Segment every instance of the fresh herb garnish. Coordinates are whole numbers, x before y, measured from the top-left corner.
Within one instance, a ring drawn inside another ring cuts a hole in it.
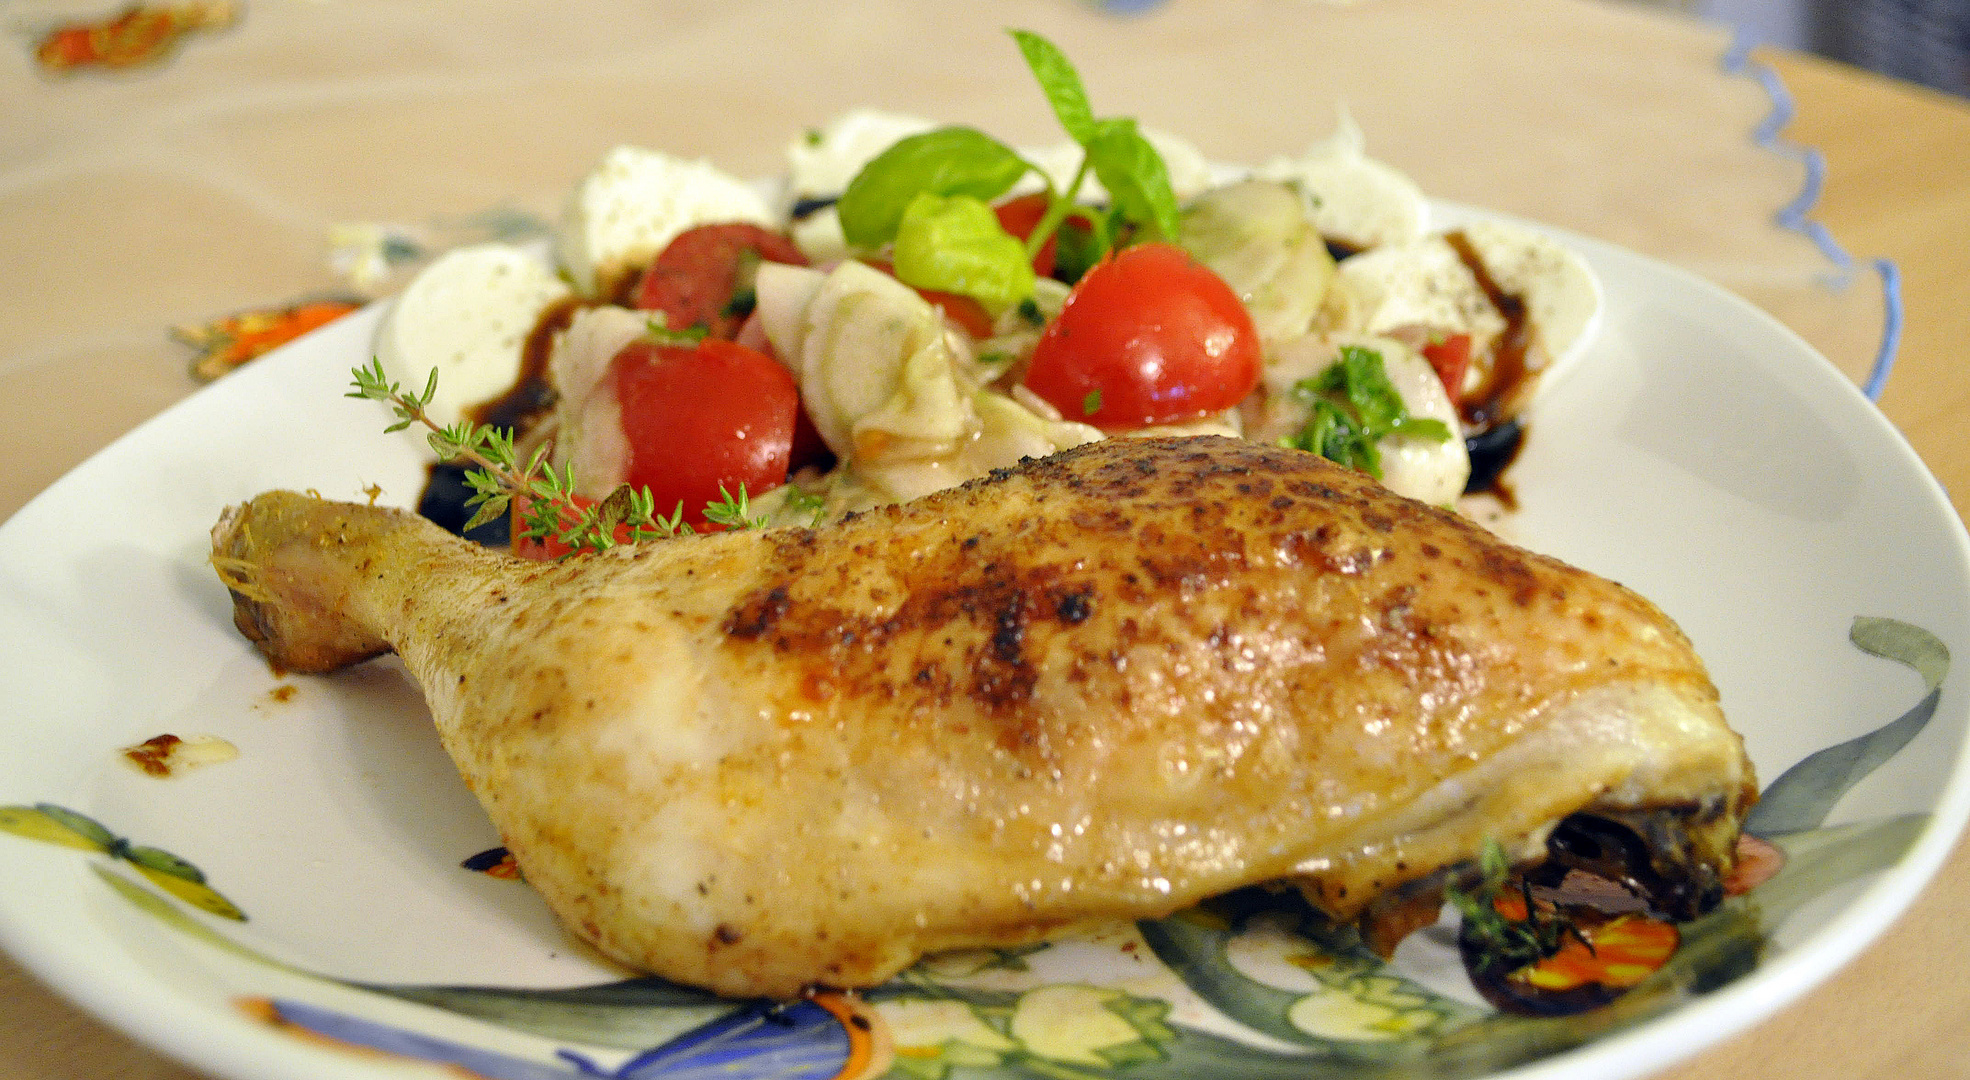
[[[706,521],[732,529],[753,529],[764,528],[768,520],[766,516],[752,514],[745,486],[741,483],[736,494],[731,493],[721,482],[719,500],[706,505],[703,512]]]
[[[1441,420],[1411,417],[1399,393],[1389,379],[1380,352],[1359,346],[1341,346],[1339,361],[1319,375],[1295,382],[1292,392],[1313,409],[1302,431],[1281,441],[1284,445],[1312,452],[1381,479],[1379,440],[1390,435],[1403,435],[1446,442],[1453,434]]]
[[[1559,912],[1541,913],[1522,877],[1518,889],[1527,915],[1522,919],[1512,919],[1499,910],[1497,901],[1512,875],[1508,859],[1499,843],[1488,840],[1480,858],[1480,882],[1468,893],[1452,886],[1445,895],[1464,917],[1459,939],[1474,949],[1478,958],[1475,968],[1509,973],[1557,954],[1565,937],[1573,936],[1592,950],[1592,944]]]
[[[739,485],[739,496],[725,490],[725,485],[719,485],[719,501],[715,503],[705,503],[705,519],[712,524],[722,524],[727,528],[766,528],[766,514],[754,514],[752,501],[747,501],[744,485]]]
[[[1100,412],[1102,405],[1102,391],[1097,388],[1088,392],[1085,396],[1082,403],[1082,412],[1084,417],[1092,416]]]
[[[808,492],[790,486],[782,507],[790,513],[812,514],[808,523],[809,527],[819,526],[825,515],[827,498],[818,492]]]
[[[845,238],[860,248],[875,249],[895,239],[910,203],[921,193],[947,197],[966,196],[988,202],[1005,194],[1028,171],[1036,169],[1015,151],[982,132],[966,127],[947,127],[904,138],[869,161],[850,182],[836,205]]]
[[[419,424],[429,429],[428,442],[441,461],[471,463],[464,480],[473,493],[465,503],[476,510],[462,531],[472,530],[506,513],[516,497],[524,496],[520,539],[538,542],[555,541],[575,552],[605,550],[616,545],[618,527],[624,527],[630,542],[667,538],[694,531],[684,520],[681,502],[668,518],[656,516],[650,490],[620,485],[600,502],[585,506],[575,495],[575,480],[571,466],[557,471],[541,447],[523,466],[517,460],[511,430],[462,420],[448,429],[437,425],[427,413],[436,392],[438,372],[434,369],[422,392],[408,392],[387,378],[379,359],[369,365],[352,369],[354,390],[345,396],[388,403],[398,419],[385,430],[393,433]],[[765,519],[747,519],[746,492],[742,484],[738,493],[705,510],[709,521],[715,507],[728,504],[736,508],[734,519],[755,527]]]
[[[1090,266],[1115,241],[1119,221],[1157,238],[1175,237],[1180,214],[1163,159],[1130,118],[1096,118],[1077,72],[1059,49],[1044,38],[1022,29],[1010,31],[1062,127],[1084,153],[1068,189],[1058,191],[1048,175],[1008,146],[970,127],[947,127],[905,138],[875,157],[854,177],[836,205],[845,237],[859,248],[874,249],[895,242],[897,276],[908,284],[969,295],[1001,311],[1032,291],[1031,259],[1071,215],[1078,212],[1097,223],[1090,229],[1072,230],[1072,263]],[[1030,171],[1045,183],[1048,208],[1023,244],[1000,228],[988,205],[1011,190]],[[1075,198],[1090,173],[1107,188],[1112,204],[1110,216],[1076,207]]]
[[[1002,229],[992,208],[983,201],[967,196],[942,196],[920,191],[907,207],[894,243],[893,262],[898,278],[918,287],[975,297],[991,311],[1001,311],[1031,296],[1036,277],[1022,244]]]
[[[646,338],[656,345],[693,347],[701,343],[709,335],[709,329],[701,323],[687,327],[674,329],[669,327],[666,313],[660,310],[649,313],[646,317]]]

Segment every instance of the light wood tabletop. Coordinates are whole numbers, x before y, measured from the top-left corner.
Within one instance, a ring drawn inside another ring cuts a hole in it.
[[[1729,33],[1676,14],[1584,0],[1472,5],[1456,0],[1176,2],[1128,17],[1069,0],[1020,0],[1000,6],[869,2],[859,21],[814,15],[796,3],[650,3],[632,18],[606,2],[571,3],[550,20],[525,3],[253,3],[228,26],[193,30],[160,68],[52,74],[31,60],[39,34],[102,5],[51,2],[7,8],[15,33],[0,83],[0,447],[0,520],[125,431],[196,390],[188,348],[166,331],[241,310],[352,290],[348,264],[329,259],[332,227],[407,221],[442,241],[445,223],[497,206],[551,218],[565,189],[613,142],[668,139],[743,175],[775,170],[786,135],[880,94],[890,108],[965,119],[1020,140],[1047,135],[1026,85],[1000,90],[1012,56],[995,36],[1006,23],[1037,26],[1066,45],[1098,97],[1193,139],[1211,158],[1254,161],[1324,136],[1343,101],[1377,154],[1413,175],[1429,194],[1562,225],[1692,269],[1766,307],[1859,382],[1873,364],[1887,309],[1869,260],[1893,260],[1906,319],[1880,406],[1964,512],[1970,492],[1970,103],[1804,55],[1757,49],[1795,107],[1782,138],[1825,155],[1825,189],[1809,213],[1857,263],[1843,287],[1828,289],[1825,254],[1773,221],[1805,181],[1800,162],[1752,141],[1773,103],[1755,77],[1725,69]],[[1830,981],[1765,1022],[1668,1070],[1676,1080],[1881,1080],[1970,1075],[1970,849],[1962,848],[1888,933]],[[198,1077],[58,997],[0,955],[0,1080]],[[969,37],[990,46],[926,61],[913,36],[944,44]]]

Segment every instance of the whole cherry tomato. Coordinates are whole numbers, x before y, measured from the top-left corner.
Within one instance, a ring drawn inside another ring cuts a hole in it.
[[[1092,268],[1072,290],[1060,315],[1045,329],[1034,350],[1025,380],[1027,386],[1070,418],[1113,431],[1183,421],[1222,411],[1242,401],[1257,385],[1261,371],[1261,346],[1251,317],[1235,293],[1216,274],[1173,244],[1147,243],[1118,251]]]
[[[668,517],[681,502],[686,522],[705,529],[704,506],[721,499],[721,489],[735,497],[741,488],[756,496],[786,482],[799,409],[798,388],[790,372],[767,354],[730,342],[708,338],[694,347],[633,343],[613,359],[611,375],[620,404],[623,430],[631,452],[626,481],[634,488],[651,490],[657,514]]]

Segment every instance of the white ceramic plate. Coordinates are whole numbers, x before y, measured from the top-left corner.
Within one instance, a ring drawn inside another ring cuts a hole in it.
[[[1767,783],[1810,753],[1880,728],[1924,699],[1913,663],[1941,682],[1940,704],[1921,731],[1836,803],[1830,821],[1850,828],[1809,832],[1794,863],[1821,873],[1763,915],[1770,942],[1754,971],[1652,1018],[1609,1014],[1609,1028],[1505,1025],[1490,1044],[1444,1056],[1428,1040],[1479,1016],[1438,932],[1416,936],[1389,970],[1359,968],[1345,985],[1258,960],[1241,970],[1285,995],[1287,1027],[1258,1041],[1171,976],[1121,978],[1115,959],[1144,943],[1133,928],[1027,955],[950,958],[924,973],[925,991],[806,1011],[779,1026],[642,984],[574,1002],[515,990],[592,985],[628,977],[562,933],[524,885],[460,868],[497,839],[432,737],[417,692],[389,660],[330,678],[276,678],[231,626],[229,600],[206,564],[207,532],[223,506],[276,486],[409,503],[422,481],[414,446],[382,435],[382,406],[344,398],[350,367],[365,361],[378,311],[356,314],[255,363],[134,432],[60,482],[0,529],[0,660],[10,703],[0,721],[0,930],[6,947],[59,990],[137,1038],[222,1077],[300,1078],[439,1075],[405,1056],[457,1061],[490,1076],[573,1076],[575,1060],[637,1076],[686,1076],[716,1053],[755,1053],[761,1033],[795,1039],[770,1060],[787,1075],[826,1075],[872,1044],[836,1011],[857,1008],[891,1039],[911,1077],[966,1062],[984,1075],[1027,1076],[1026,1066],[1118,1076],[1372,1076],[1378,1063],[1420,1056],[1440,1074],[1618,1078],[1654,1069],[1768,1015],[1855,955],[1900,912],[1940,863],[1970,810],[1962,759],[1970,708],[1929,642],[1970,656],[1970,556],[1953,509],[1901,438],[1833,367],[1760,311],[1685,274],[1596,242],[1571,237],[1606,285],[1606,319],[1588,354],[1540,399],[1511,481],[1523,506],[1505,526],[1520,541],[1626,583],[1660,603],[1692,636]],[[162,733],[219,735],[240,747],[240,759],[160,782],[119,763],[117,749]],[[216,918],[179,898],[213,902],[184,867],[145,848],[185,859],[248,919]],[[1848,640],[1857,616],[1884,634],[1903,664],[1864,652]],[[396,1050],[396,1058],[335,1046],[318,1035]],[[639,1054],[709,1020],[715,1030]],[[465,984],[500,992],[403,990]],[[1263,945],[1257,924],[1233,951]]]

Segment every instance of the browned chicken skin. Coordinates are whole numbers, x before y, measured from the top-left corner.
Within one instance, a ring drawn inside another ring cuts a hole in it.
[[[1575,812],[1669,815],[1682,849],[1664,855],[1694,908],[1711,899],[1755,789],[1750,766],[1688,641],[1653,605],[1613,583],[1508,545],[1454,515],[1390,495],[1373,480],[1300,452],[1207,438],[1103,441],[823,528],[733,532],[645,544],[552,564],[527,563],[462,542],[410,514],[273,492],[229,511],[214,531],[214,563],[236,596],[236,623],[284,670],[323,671],[395,649],[424,688],[442,740],[534,886],[568,925],[626,964],[732,995],[790,995],[812,985],[863,986],[885,979],[930,950],[1031,942],[1085,921],[1156,917],[1242,885],[1284,879],[1337,919],[1386,915],[1497,841],[1522,862],[1540,858],[1552,827]]]

